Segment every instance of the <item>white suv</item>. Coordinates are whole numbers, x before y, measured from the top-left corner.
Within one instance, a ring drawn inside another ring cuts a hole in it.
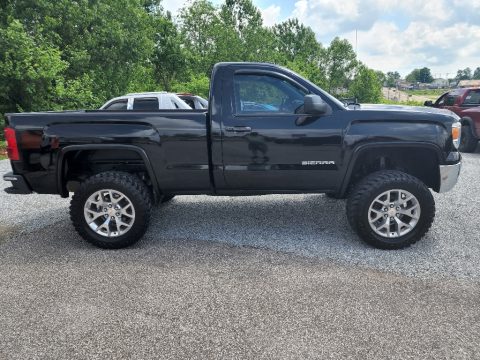
[[[191,107],[174,93],[160,92],[147,92],[145,93],[133,93],[112,99],[105,103],[100,109],[103,110],[144,110],[148,111],[178,109],[191,109]]]

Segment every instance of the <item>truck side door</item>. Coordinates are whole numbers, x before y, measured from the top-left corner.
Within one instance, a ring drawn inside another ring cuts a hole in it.
[[[230,101],[225,101],[221,127],[224,176],[227,189],[259,191],[317,191],[334,189],[338,184],[338,166],[341,161],[341,148],[343,127],[339,125],[333,113],[327,115],[310,117],[304,122],[306,116],[303,112],[304,97],[308,90],[283,74],[262,71],[250,70],[248,72],[232,71],[225,85],[228,93],[232,94]]]

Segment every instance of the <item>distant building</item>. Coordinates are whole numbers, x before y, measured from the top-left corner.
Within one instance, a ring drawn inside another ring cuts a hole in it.
[[[460,82],[459,80],[458,86],[459,88],[476,87],[480,87],[480,80],[461,80]]]
[[[411,83],[404,80],[401,80],[397,82],[397,85],[400,90],[409,90],[413,89],[413,85]]]
[[[449,81],[448,79],[436,78],[438,79],[434,79],[434,81],[430,84],[430,88],[438,89],[442,88],[446,88],[450,86]]]

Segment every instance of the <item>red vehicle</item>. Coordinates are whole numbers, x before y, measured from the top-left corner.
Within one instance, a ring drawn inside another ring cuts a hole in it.
[[[460,151],[465,152],[474,152],[480,139],[480,88],[461,88],[450,91],[444,94],[434,102],[430,101],[425,102],[425,106],[448,109],[460,116],[462,125],[462,133]]]

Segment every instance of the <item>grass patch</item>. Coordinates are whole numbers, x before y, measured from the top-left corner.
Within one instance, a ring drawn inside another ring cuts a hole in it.
[[[424,106],[424,102],[417,101],[411,100],[403,101],[399,101],[389,100],[385,98],[382,98],[380,102],[382,104],[400,105],[415,106]]]
[[[4,141],[0,141],[0,160],[3,160],[8,158],[6,148],[6,142]]]
[[[436,96],[438,97],[449,91],[449,89],[424,89],[420,90],[407,90],[404,92],[410,95],[427,96]]]

